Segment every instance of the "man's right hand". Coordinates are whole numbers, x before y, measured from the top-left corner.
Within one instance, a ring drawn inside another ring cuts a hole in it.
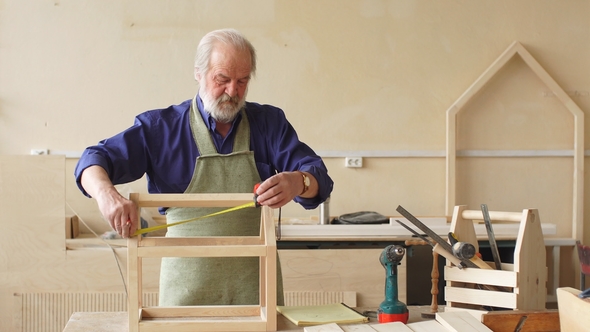
[[[121,196],[114,186],[111,182],[105,170],[99,166],[91,166],[84,170],[81,179],[81,184],[89,195],[96,199],[100,211],[111,227],[115,231],[124,238],[127,238],[134,234],[138,226],[137,224],[138,218],[136,205],[131,201]]]

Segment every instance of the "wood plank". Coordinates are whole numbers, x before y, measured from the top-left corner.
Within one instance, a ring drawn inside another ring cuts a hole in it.
[[[266,330],[271,331],[276,330],[278,322],[276,313],[277,301],[277,269],[279,264],[276,240],[276,235],[273,210],[269,208],[263,207],[261,215],[261,228],[260,235],[266,245],[267,253],[262,257],[260,257],[260,275],[259,294],[260,304],[263,308],[263,317],[266,321]]]
[[[234,305],[230,306],[189,306],[167,307],[144,307],[142,311],[142,318],[152,318],[156,317],[161,318],[177,318],[194,316],[205,317],[235,317],[256,316],[260,315],[260,307],[257,305]]]
[[[520,223],[522,219],[522,213],[518,212],[493,211],[492,211],[489,211],[490,220],[493,221],[499,221],[497,220],[512,222]],[[463,210],[462,213],[462,218],[466,219],[475,220],[483,220],[483,214],[481,210]],[[494,224],[494,229],[496,226]]]
[[[435,320],[430,320],[428,321],[418,322],[407,324],[408,327],[414,332],[448,332],[448,329],[443,326],[438,322]]]
[[[64,328],[64,332],[105,332],[112,331],[125,332],[129,331],[128,317],[126,312],[74,312]]]
[[[183,207],[231,207],[253,202],[253,194],[223,194],[219,193],[211,194],[150,194],[138,193],[139,207],[160,207],[164,206]]]
[[[569,287],[563,287],[556,290],[558,302],[558,307],[561,331],[586,331],[590,325],[590,299],[580,299],[578,296],[582,291]]]
[[[472,283],[475,281],[480,284],[510,287],[517,287],[517,277],[516,272],[510,271],[492,270],[472,269],[459,269],[455,267],[445,266],[444,271],[444,276],[445,280],[450,281]]]
[[[450,229],[460,241],[470,243],[474,245],[477,253],[479,250],[478,239],[471,219],[467,219],[463,217],[463,212],[466,210],[467,206],[463,205],[458,205],[453,208]],[[487,232],[486,237],[487,239]]]
[[[457,188],[456,179],[456,158],[457,152],[456,148],[457,144],[457,114],[461,109],[455,102],[446,112],[446,147],[445,145],[446,153],[445,164],[446,168],[445,177],[446,186],[445,201],[445,215],[448,216],[452,215],[456,200],[456,186]]]
[[[444,312],[436,314],[436,320],[442,325],[452,332],[494,332],[491,330],[476,319],[469,313],[464,311],[452,311],[450,312]]]
[[[258,236],[234,236],[230,237],[189,237],[179,238],[169,237],[171,238],[163,237],[148,237],[142,238],[141,243],[137,244],[141,247],[146,246],[146,247],[173,246],[197,246],[220,245],[259,245],[264,243],[262,239]]]
[[[491,291],[447,286],[445,288],[445,301],[482,305],[505,308],[516,309],[516,303],[517,297],[515,293]]]
[[[304,327],[304,332],[344,332],[344,331],[338,324],[334,323],[329,323],[331,324],[326,324],[311,326]]]
[[[21,326],[23,331],[35,328],[53,328],[58,324],[42,320],[42,315],[27,317],[23,315],[22,301],[18,294],[50,291],[64,291],[71,287],[70,281],[74,278],[68,275],[67,263],[64,258],[66,232],[64,224],[65,216],[65,159],[60,156],[49,156],[1,155],[0,160],[0,208],[3,212],[0,222],[2,229],[0,233],[0,274],[2,281],[0,285],[0,331],[14,331]]]
[[[470,309],[458,307],[453,307],[445,306],[444,311],[448,312],[451,311],[464,311],[470,314],[476,318],[476,320],[481,321],[482,317],[482,315],[488,313],[488,311],[484,310],[480,310]]]
[[[137,256],[142,257],[162,258],[165,257],[254,257],[266,256],[266,246],[262,245],[257,245],[229,246],[191,246],[145,247],[141,247],[137,249]]]
[[[401,322],[391,322],[389,323],[374,324],[370,326],[375,330],[379,332],[412,332],[412,330],[403,323]]]
[[[495,332],[514,332],[520,320],[524,315],[526,318],[520,332],[555,332],[560,331],[560,322],[558,310],[532,311],[525,311],[518,310],[514,311],[499,311],[489,312],[483,315],[482,316],[482,323]]]
[[[171,332],[169,331],[180,332],[209,331],[238,332],[253,332],[268,331],[265,329],[266,325],[265,321],[259,320],[255,321],[242,319],[228,319],[223,321],[215,320],[186,320],[180,319],[178,320],[162,320],[142,321],[139,323],[140,331],[145,332]],[[275,329],[270,330],[274,331]]]
[[[514,252],[514,261],[515,271],[518,275],[518,289],[517,308],[520,310],[541,310],[545,309],[547,291],[546,286],[548,272],[547,274],[546,252],[544,244],[539,213],[537,209],[524,209],[523,214]]]
[[[374,332],[376,331],[371,325],[367,324],[342,324],[341,323],[340,328],[346,332]]]
[[[143,306],[142,299],[142,263],[141,259],[137,257],[137,238],[133,238],[128,241],[128,262],[127,266],[128,298],[128,318],[127,323],[129,332],[138,332],[139,328],[138,323],[141,319],[140,314],[140,310]]]
[[[128,319],[127,312],[121,311],[108,312],[103,311],[101,312],[76,312],[69,317],[60,328],[66,327],[62,332],[128,332]],[[276,331],[283,332],[301,332],[305,327],[297,326],[281,314],[276,314],[277,324]],[[423,319],[419,314],[429,307],[425,306],[409,306],[410,316],[410,321],[414,322],[406,325],[408,327],[415,326],[420,326]],[[370,324],[341,324],[340,328],[347,332],[346,328],[361,328],[362,325],[370,327],[375,330],[374,326],[385,325],[376,323],[376,319],[372,318]],[[428,326],[428,321],[437,324],[439,328],[443,326],[434,320],[428,320],[424,326]],[[242,320],[236,317],[225,317],[229,320],[235,319]],[[372,308],[357,308],[357,310],[361,311]],[[428,332],[439,332],[434,329]],[[209,320],[205,316],[203,320]],[[173,328],[168,331],[175,331]],[[441,331],[449,332],[446,329]],[[268,331],[273,331],[276,329],[272,329]]]
[[[314,237],[338,237],[357,238],[367,236],[400,236],[411,237],[413,234],[403,227],[396,223],[390,224],[329,224],[288,224],[286,223],[282,225],[282,236],[286,238],[299,237],[303,237],[307,238]],[[447,235],[449,226],[445,217],[427,217],[425,218],[420,218],[421,221],[438,234]],[[402,217],[395,217],[405,224],[409,224],[409,221]]]
[[[384,279],[385,271],[379,261],[379,256],[384,249],[333,249],[311,250],[288,249],[279,251],[283,278],[284,291],[344,291],[357,290],[357,307],[377,308],[383,300],[384,294]],[[406,286],[402,287],[406,282],[406,259],[404,258],[398,268],[399,300],[406,303]]]

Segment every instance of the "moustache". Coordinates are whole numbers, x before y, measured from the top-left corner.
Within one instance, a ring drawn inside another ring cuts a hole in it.
[[[238,104],[240,100],[240,98],[236,96],[232,97],[226,94],[225,94],[218,98],[217,103],[220,104],[226,102],[230,102],[234,104]]]

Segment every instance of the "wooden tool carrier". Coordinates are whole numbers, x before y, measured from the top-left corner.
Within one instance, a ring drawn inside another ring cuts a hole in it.
[[[228,237],[146,237],[136,236],[128,239],[128,299],[129,332],[153,332],[224,331],[276,331],[277,322],[276,305],[276,272],[277,256],[274,223],[272,211],[269,207],[262,207],[260,236]],[[142,302],[142,259],[150,257],[260,257],[260,305],[235,305],[156,307],[143,307]],[[132,193],[129,198],[140,208],[145,207],[231,207],[252,202],[253,194],[142,194]]]
[[[447,262],[444,271],[446,309],[451,310],[459,308],[486,311],[484,306],[499,308],[526,310],[544,310],[546,301],[546,281],[547,277],[546,254],[540,219],[537,209],[524,209],[522,213],[489,211],[490,218],[493,223],[520,223],[516,240],[513,264],[501,263],[501,270],[496,270],[494,262],[487,262],[491,269],[466,268],[460,269]],[[455,206],[450,230],[455,233],[459,240],[474,244],[479,251],[478,243],[474,226],[474,222],[483,221],[482,211],[472,210],[466,210],[466,206]]]

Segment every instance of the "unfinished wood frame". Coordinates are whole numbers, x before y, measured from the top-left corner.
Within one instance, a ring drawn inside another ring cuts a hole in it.
[[[515,246],[513,264],[502,263],[502,270],[468,268],[460,269],[447,263],[444,270],[446,285],[445,290],[446,310],[457,308],[473,309],[480,306],[488,306],[522,310],[545,310],[547,289],[546,291],[547,274],[545,248],[539,215],[537,209],[525,209],[521,212],[511,212],[489,211],[491,222],[515,222],[520,224]],[[456,206],[454,210],[450,230],[462,241],[471,243],[476,246],[476,253],[479,249],[476,234],[474,228],[474,221],[483,221],[482,210],[467,210],[465,206]],[[474,284],[508,287],[512,292],[484,290],[473,288]],[[494,266],[493,262],[487,262],[489,266]]]
[[[455,205],[456,193],[456,160],[457,154],[456,150],[457,130],[456,126],[457,116],[465,106],[505,64],[517,54],[564,105],[574,117],[573,186],[572,237],[579,240],[583,239],[584,158],[584,113],[567,94],[522,45],[518,41],[514,41],[487,69],[450,107],[446,112],[446,192],[446,216],[450,215]]]
[[[155,332],[174,331],[178,332],[199,331],[276,331],[277,322],[276,305],[276,283],[277,253],[273,215],[270,208],[262,206],[261,227],[259,236],[228,237],[133,237],[128,240],[128,299],[129,332]],[[142,257],[260,257],[260,268],[259,305],[226,305],[204,306],[150,307],[142,306]],[[132,193],[129,198],[137,205],[138,210],[144,207],[231,207],[252,202],[253,198],[252,194],[144,194]]]

